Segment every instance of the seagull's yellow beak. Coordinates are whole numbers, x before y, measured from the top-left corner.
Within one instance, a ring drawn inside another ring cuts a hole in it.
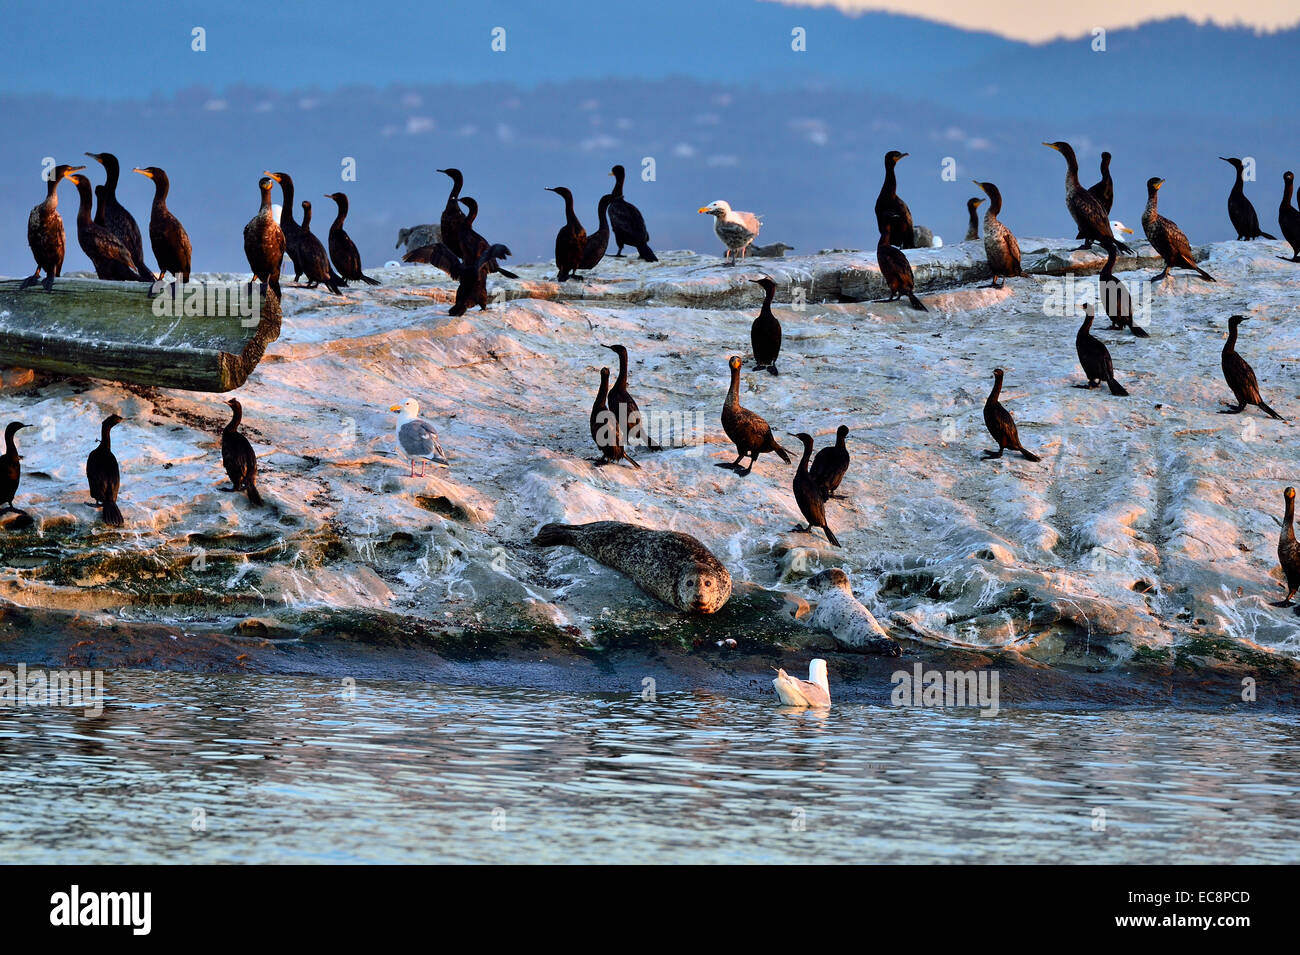
[[[1134,234],[1134,230],[1130,228],[1125,227],[1120,231],[1127,234]]]
[[[390,412],[398,412],[402,410],[402,406],[395,405],[390,408]]]
[[[698,213],[705,213],[709,211],[706,207],[702,207],[697,210]]]

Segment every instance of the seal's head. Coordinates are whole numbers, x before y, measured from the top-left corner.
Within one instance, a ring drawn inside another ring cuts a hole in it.
[[[825,594],[837,589],[852,596],[851,585],[847,574],[841,568],[831,568],[814,575],[809,581],[809,586],[816,592]]]
[[[686,608],[695,613],[712,613],[725,604],[731,593],[731,581],[725,571],[720,575],[716,569],[697,562],[694,566],[684,569],[677,579],[675,588],[679,606]]]

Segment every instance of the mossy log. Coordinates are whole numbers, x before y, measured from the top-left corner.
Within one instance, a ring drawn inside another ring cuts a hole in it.
[[[150,298],[145,284],[60,277],[48,293],[38,285],[21,290],[19,281],[0,282],[0,367],[28,368],[56,375],[75,376],[194,391],[225,392],[241,387],[261,359],[267,346],[279,336],[281,325],[280,302],[273,292],[262,295],[259,285],[250,296],[245,287],[230,283],[191,283],[179,297],[168,284],[158,297]]]

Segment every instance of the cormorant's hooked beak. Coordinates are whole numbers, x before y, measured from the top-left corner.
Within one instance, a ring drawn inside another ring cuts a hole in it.
[[[89,152],[85,152],[84,154],[89,157],[94,159],[98,162],[102,164],[103,163],[102,154],[98,154]]]
[[[264,170],[264,175],[276,181],[277,182],[281,182],[280,176],[268,170]]]
[[[907,152],[903,152],[899,154],[899,159],[908,157],[911,154]]]
[[[74,166],[66,169],[63,174],[64,177],[71,177],[75,173],[87,168],[84,166]]]
[[[147,177],[151,179],[153,178],[153,174],[146,169],[140,168],[133,168],[133,172],[140,174]]]
[[[1055,150],[1060,151],[1058,147],[1054,143],[1044,142],[1041,144]]]

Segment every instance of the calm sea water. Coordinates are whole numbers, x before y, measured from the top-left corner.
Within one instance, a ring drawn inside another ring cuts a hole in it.
[[[967,712],[840,705],[824,715],[701,694],[661,694],[657,700],[398,683],[362,683],[351,701],[337,682],[300,678],[113,671],[105,676],[110,703],[99,719],[56,708],[0,709],[0,860],[7,862],[794,862],[821,861],[952,862],[1300,862],[1300,717],[1290,714],[1210,714],[1166,709],[1065,713],[1006,711],[991,719]]]

